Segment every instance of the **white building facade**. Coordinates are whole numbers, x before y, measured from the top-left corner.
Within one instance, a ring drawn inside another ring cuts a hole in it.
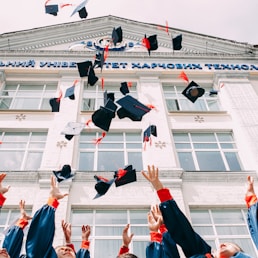
[[[96,258],[101,256],[116,257],[120,246],[122,229],[128,222],[134,235],[130,251],[141,257],[145,257],[145,248],[150,238],[147,223],[147,213],[152,205],[158,203],[157,195],[141,174],[141,170],[146,170],[148,164],[159,167],[161,180],[170,190],[180,207],[192,223],[194,228],[214,249],[223,241],[234,241],[253,257],[257,257],[257,252],[251,240],[246,223],[245,186],[247,176],[252,175],[257,182],[258,152],[258,51],[256,46],[170,28],[169,35],[157,25],[138,22],[112,16],[107,16],[87,20],[0,35],[0,171],[8,173],[4,183],[11,185],[0,219],[2,231],[7,228],[18,215],[19,200],[24,198],[28,211],[32,214],[47,201],[52,171],[59,171],[65,163],[70,165],[75,176],[72,180],[64,181],[59,184],[62,191],[70,193],[62,200],[56,212],[56,230],[55,245],[63,242],[61,219],[72,222],[73,241],[78,249],[80,242],[81,225],[88,223],[91,227],[91,256]],[[90,122],[93,112],[103,105],[104,91],[113,92],[117,100],[123,96],[119,89],[121,82],[131,82],[130,94],[142,103],[154,107],[139,121],[133,121],[128,118],[113,118],[109,131],[98,145],[93,141],[101,136],[103,131]],[[96,67],[95,72],[99,80],[94,86],[87,85],[87,77],[79,77],[77,63],[89,60],[93,62],[97,51],[101,51],[110,40],[113,27],[123,28],[123,41],[115,46],[110,44],[107,58],[102,70]],[[137,181],[120,187],[111,186],[105,195],[95,199],[95,174],[112,180],[114,172],[131,163],[137,172]],[[194,104],[181,94],[187,83],[179,76],[183,70],[191,81],[195,81],[206,91]],[[68,122],[86,123],[81,133],[68,141],[62,131]],[[149,36],[156,33],[159,47],[150,53],[140,44],[145,34]],[[156,125],[157,136],[151,136],[151,141],[143,143],[143,133],[149,125]],[[62,92],[59,112],[51,112],[50,99],[58,96]],[[182,34],[182,50],[173,50],[171,37]],[[65,91],[77,80],[73,100],[65,96]],[[217,94],[208,94],[212,90],[216,90]]]

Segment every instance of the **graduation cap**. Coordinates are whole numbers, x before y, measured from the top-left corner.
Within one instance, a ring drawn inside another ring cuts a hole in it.
[[[155,125],[151,125],[144,131],[143,136],[143,142],[148,142],[150,139],[151,135],[155,136],[156,138],[157,136],[157,129]]]
[[[71,140],[75,135],[79,135],[83,129],[84,129],[85,125],[84,123],[74,122],[68,122],[66,126],[62,132],[60,133],[63,134],[64,134],[66,139],[69,140]]]
[[[116,101],[121,107],[117,112],[118,117],[121,119],[125,117],[127,117],[134,121],[141,121],[143,116],[144,115],[150,111],[151,109],[140,102],[136,99],[129,95],[127,95],[125,96],[117,101]]]
[[[149,55],[150,55],[150,51],[157,50],[158,48],[158,46],[157,35],[152,35],[147,38],[146,39],[146,34],[143,40],[143,43],[146,47],[148,50]]]
[[[205,93],[205,90],[198,85],[198,84],[193,81],[191,81],[188,85],[183,91],[182,94],[187,98],[193,103],[200,97]]]
[[[52,98],[49,100],[49,104],[50,104],[52,108],[52,112],[59,112],[60,104],[60,99],[58,98]]]
[[[67,89],[65,93],[65,97],[69,97],[69,99],[74,100],[75,98],[74,92],[75,86],[74,85],[68,88]]]
[[[112,39],[115,46],[117,45],[115,44],[122,42],[123,38],[123,35],[121,26],[117,28],[113,28],[112,35]]]
[[[113,179],[109,180],[103,177],[95,175],[94,178],[96,179],[97,183],[95,185],[95,189],[97,192],[96,196],[93,198],[95,199],[100,197],[106,194],[106,193],[109,189],[115,180],[116,179]]]
[[[95,125],[96,126],[108,132],[112,120],[115,116],[116,108],[117,110],[117,105],[110,99],[108,99],[108,100],[104,106],[104,107],[102,106],[92,114],[92,121]]]
[[[114,174],[115,182],[116,187],[117,187],[133,182],[137,181],[136,175],[136,171],[137,170],[133,169],[132,165],[129,165],[124,168],[125,169],[120,169],[117,171],[115,171],[115,176]]]
[[[88,72],[88,83],[90,86],[94,86],[95,84],[98,80],[99,79],[95,74],[94,68],[91,66],[90,65]]]
[[[92,62],[90,61],[85,61],[83,62],[77,63],[77,67],[79,72],[80,77],[84,77],[88,76],[89,68],[92,67]]]
[[[105,106],[108,101],[108,99],[112,100],[114,103],[115,100],[114,93],[110,92],[109,94],[107,91],[108,90],[105,90],[104,95],[104,104]]]
[[[80,18],[82,18],[82,19],[87,17],[88,15],[87,11],[85,7],[88,1],[89,0],[85,0],[79,4],[74,10],[71,15],[72,16],[76,13],[77,13],[78,11]]]
[[[181,34],[172,39],[173,50],[181,50],[182,46],[182,36]]]
[[[57,16],[57,14],[59,10],[58,9],[58,5],[56,4],[52,4],[54,5],[45,5],[45,13],[50,14],[56,16]]]
[[[218,91],[214,89],[212,89],[211,91],[210,89],[209,96],[213,96],[218,94]]]
[[[104,51],[102,52],[98,52],[96,53],[93,67],[95,68],[96,66],[96,68],[100,67],[102,71],[105,60],[104,55]]]
[[[70,178],[73,178],[74,176],[74,174],[71,174],[71,169],[70,165],[66,165],[68,164],[64,165],[60,171],[53,171],[53,173],[57,179],[57,180],[59,183]]]
[[[122,82],[120,87],[120,91],[123,95],[127,95],[125,94],[129,93],[129,88],[127,82]]]

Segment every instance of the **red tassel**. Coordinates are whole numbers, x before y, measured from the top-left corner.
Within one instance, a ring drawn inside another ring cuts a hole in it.
[[[60,102],[61,99],[63,94],[61,90],[59,92],[59,96],[56,101],[59,102]]]
[[[80,81],[76,79],[73,83],[73,87],[74,86]]]
[[[143,38],[142,40],[142,44],[148,49],[150,49],[150,43],[148,39],[147,38]]]
[[[132,86],[132,82],[127,82],[127,86],[131,88]]]
[[[151,104],[147,104],[146,106],[151,109],[156,109],[156,107],[155,106]]]
[[[179,76],[179,78],[183,79],[184,80],[189,83],[189,80],[187,76],[184,71],[182,71]]]
[[[47,0],[45,3],[46,6],[50,0]]]
[[[88,125],[89,127],[89,123],[93,121],[90,119],[85,123],[87,127]]]
[[[149,110],[137,105],[134,105],[134,107],[138,108],[146,112],[147,112],[151,111]]]
[[[109,51],[108,46],[109,45],[107,45],[104,50],[104,61],[107,59],[108,55],[108,49]]]
[[[116,175],[117,177],[117,179],[119,179],[125,175],[127,171],[123,169],[119,169]]]
[[[104,78],[101,78],[101,87],[103,91],[104,89]]]
[[[94,139],[94,143],[97,144],[99,144],[103,139],[106,135],[106,133],[104,132],[102,132],[102,136],[96,139]]]
[[[72,6],[74,4],[61,4],[60,7],[61,8],[68,6]]]
[[[101,176],[97,176],[98,178],[99,179],[105,182],[108,182],[109,180]]]

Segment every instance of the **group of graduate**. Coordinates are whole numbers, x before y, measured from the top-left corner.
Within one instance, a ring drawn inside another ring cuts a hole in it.
[[[197,233],[195,232],[187,218],[179,208],[176,202],[168,189],[164,187],[159,178],[159,171],[157,167],[153,166],[148,166],[148,171],[142,171],[142,174],[155,190],[160,200],[160,204],[153,205],[147,215],[148,226],[150,231],[150,241],[146,248],[146,258],[181,258],[177,246],[181,247],[182,251],[187,258],[253,258],[247,254],[236,243],[221,243],[217,250],[212,250],[211,246]],[[25,201],[20,200],[20,218],[15,224],[11,226],[5,236],[3,244],[0,250],[0,258],[90,258],[90,237],[91,229],[89,225],[82,225],[81,230],[81,246],[79,250],[75,250],[74,246],[71,241],[71,224],[63,220],[61,224],[64,235],[65,242],[62,246],[53,247],[53,243],[55,232],[55,212],[59,205],[59,200],[69,195],[60,191],[57,180],[52,174],[51,179],[49,197],[47,201],[32,217],[27,214],[25,210]],[[257,197],[254,190],[254,179],[249,176],[247,180],[248,184],[246,192],[245,199],[248,208],[247,219],[251,237],[258,250],[257,211]],[[133,233],[129,234],[129,230],[130,224],[124,226],[122,234],[122,244],[116,258],[142,258],[137,256],[130,252],[129,248],[134,235]],[[10,186],[5,187],[2,183],[7,174],[0,174],[0,206],[2,207],[6,199],[4,195],[9,190]],[[25,254],[21,253],[22,246],[24,235],[24,229],[28,224],[29,220],[31,220],[25,244]]]

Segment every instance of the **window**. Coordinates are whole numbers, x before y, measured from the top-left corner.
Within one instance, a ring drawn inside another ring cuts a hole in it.
[[[150,210],[130,210],[124,209],[114,210],[116,209],[108,210],[86,210],[72,209],[71,217],[72,233],[72,241],[77,251],[80,247],[81,241],[81,226],[86,224],[90,225],[91,229],[90,241],[91,241],[90,247],[91,257],[103,257],[112,258],[116,257],[120,249],[122,242],[122,231],[126,224],[130,223],[129,234],[134,233],[134,236],[130,246],[130,252],[133,253],[139,257],[145,257],[145,249],[150,240],[146,214]]]
[[[121,83],[117,82],[105,82],[104,89],[102,89],[100,85],[97,85],[93,87],[89,86],[85,82],[84,88],[82,106],[82,111],[93,111],[99,109],[100,106],[104,106],[104,92],[106,89],[108,93],[114,93],[115,99],[116,101],[124,96],[120,91],[119,88],[120,90]],[[136,87],[133,83],[132,87],[129,88],[130,94],[133,97],[137,97],[136,94]]]
[[[209,91],[213,88],[211,87],[205,87],[205,94],[201,97],[196,100],[194,104],[186,98],[182,93],[183,89],[184,91],[185,86],[181,86],[163,85],[163,89],[164,95],[166,102],[167,108],[169,112],[176,111],[219,111],[220,109],[217,95],[216,94],[209,96]]]
[[[17,209],[13,209],[1,208],[0,215],[0,232],[1,247],[6,233],[10,226],[14,224],[16,220],[20,218],[20,211],[17,207]],[[27,225],[24,230],[24,234],[26,238],[26,236],[28,231],[29,225]],[[32,212],[31,208],[27,209],[26,207],[26,212],[29,216]]]
[[[47,132],[0,132],[0,139],[2,143],[0,145],[0,158],[1,170],[5,171],[16,170],[36,170],[40,168],[43,153],[45,146],[47,136]]]
[[[0,110],[8,110],[6,109],[14,110],[18,109],[29,110],[51,110],[51,107],[49,103],[49,99],[55,95],[57,88],[57,83],[52,83],[54,82],[44,84],[39,82],[24,82],[20,83],[16,82],[7,82],[4,88],[1,92],[0,101]]]
[[[79,166],[79,170],[86,171],[114,171],[120,168],[122,168],[126,165],[131,164],[137,171],[142,170],[142,138],[141,133],[113,133],[109,132],[102,140],[100,144],[94,144],[94,139],[97,139],[101,137],[101,134],[92,132],[93,133],[80,133],[80,149]]]
[[[224,132],[226,133],[174,133],[173,135],[175,144],[181,167],[185,170],[188,171],[241,171],[241,168],[237,151],[235,142],[231,133]]]
[[[190,213],[193,229],[199,234],[206,240],[211,247],[215,249],[219,247],[219,243],[228,242],[233,242],[237,244],[249,255],[253,257],[257,257],[257,252],[252,242],[251,237],[249,233],[248,226],[246,220],[246,210],[240,209],[230,209],[226,208],[220,209],[194,209],[190,208]]]

